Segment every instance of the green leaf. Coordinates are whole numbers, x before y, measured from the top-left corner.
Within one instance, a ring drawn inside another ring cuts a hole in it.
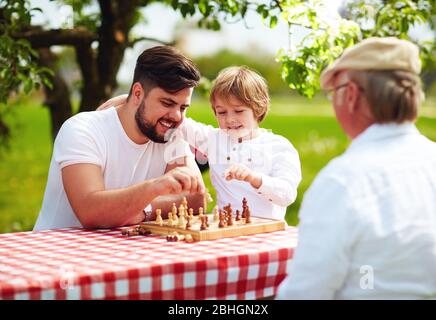
[[[27,94],[31,91],[33,86],[33,82],[31,78],[28,78],[24,83],[24,87],[23,89],[26,94]]]
[[[275,28],[278,22],[278,17],[276,16],[271,16],[270,19],[270,28]]]

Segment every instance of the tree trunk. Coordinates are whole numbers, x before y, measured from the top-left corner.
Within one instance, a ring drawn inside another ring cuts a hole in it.
[[[53,142],[58,132],[65,120],[72,116],[72,108],[70,100],[70,93],[67,85],[61,76],[56,65],[57,56],[48,48],[41,48],[39,51],[39,57],[41,65],[49,68],[55,72],[55,73],[51,80],[53,87],[51,90],[48,86],[44,86],[45,99],[44,104],[50,109],[51,131]]]
[[[99,46],[97,51],[91,50],[91,43],[87,46],[76,46],[77,59],[82,72],[83,86],[81,91],[82,97],[79,112],[95,110],[98,105],[106,100],[110,97],[117,86],[116,77],[124,56],[125,49],[128,47],[128,35],[132,25],[132,21],[139,2],[137,1],[126,1],[122,0],[112,1],[100,0],[99,2],[101,13],[101,25],[98,31]]]

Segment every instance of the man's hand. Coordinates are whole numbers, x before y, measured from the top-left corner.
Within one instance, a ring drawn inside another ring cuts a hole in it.
[[[245,166],[241,164],[233,164],[224,173],[226,180],[231,180],[233,179],[247,182],[251,184],[254,188],[258,189],[262,184],[262,179],[261,175],[257,173]]]
[[[157,192],[157,196],[168,195],[175,195],[179,194],[183,192],[194,193],[198,193],[205,194],[205,187],[202,180],[198,178],[198,176],[195,171],[190,168],[186,167],[177,167],[167,172],[165,175],[155,179],[155,191]]]
[[[126,103],[128,95],[127,94],[123,94],[112,98],[108,100],[102,104],[95,110],[100,111],[110,108],[109,107],[115,106],[113,107],[118,107]]]

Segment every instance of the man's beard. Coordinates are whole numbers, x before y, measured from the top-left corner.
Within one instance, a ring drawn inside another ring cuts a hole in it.
[[[145,119],[145,104],[144,99],[140,105],[135,114],[135,120],[138,127],[142,134],[154,142],[159,143],[167,143],[174,129],[168,130],[165,135],[159,135],[156,130],[156,126],[159,120],[157,121],[155,125]]]

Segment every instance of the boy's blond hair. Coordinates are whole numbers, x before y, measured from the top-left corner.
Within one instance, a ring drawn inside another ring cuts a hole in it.
[[[267,84],[264,78],[256,72],[245,66],[236,66],[223,69],[216,78],[212,87],[210,97],[210,101],[215,112],[214,99],[218,96],[224,99],[228,99],[233,96],[245,105],[253,110],[254,115],[259,123],[264,119],[269,109],[269,105],[270,101],[269,97]]]

